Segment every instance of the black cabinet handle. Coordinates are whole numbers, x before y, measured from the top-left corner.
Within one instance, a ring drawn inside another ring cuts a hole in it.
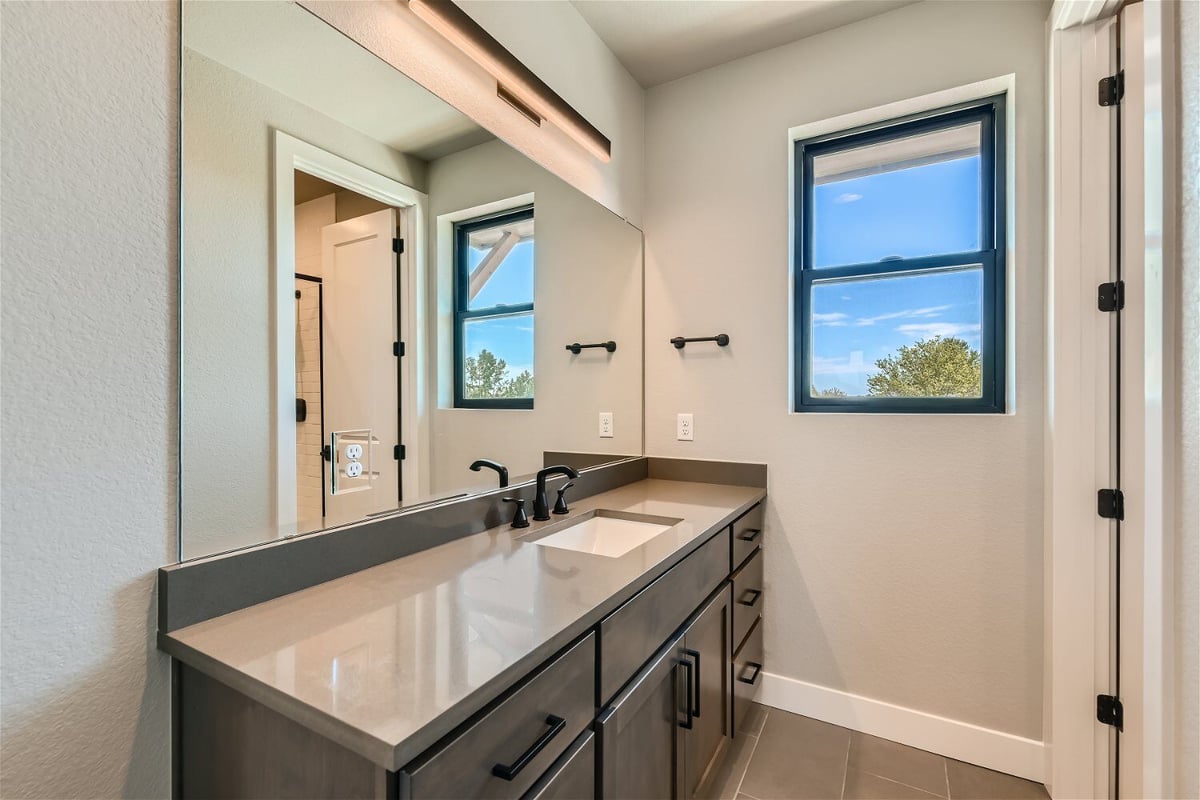
[[[549,743],[556,736],[565,728],[565,719],[554,715],[547,715],[544,723],[550,727],[511,765],[495,764],[492,769],[493,775],[507,781],[512,781]]]
[[[695,678],[694,689],[692,696],[694,703],[692,715],[697,718],[701,717],[700,704],[701,683],[700,668],[701,655],[698,651],[690,649],[685,649],[684,653],[694,659],[695,669]]]
[[[760,529],[748,529],[740,534],[739,534],[737,538],[742,541],[751,542],[755,540],[763,531]]]
[[[753,662],[748,662],[746,667],[753,670],[753,673],[750,677],[746,677],[744,673],[737,678],[738,681],[746,684],[753,685],[756,683],[762,668],[762,664]]]
[[[689,660],[681,659],[678,663],[685,668],[686,672],[685,695],[685,705],[686,721],[679,723],[680,727],[689,730],[693,729],[693,716],[691,705],[691,699],[694,689],[693,665]]]
[[[752,589],[747,589],[744,593],[741,599],[737,601],[739,604],[747,607],[751,607],[755,605],[762,593],[760,590]]]

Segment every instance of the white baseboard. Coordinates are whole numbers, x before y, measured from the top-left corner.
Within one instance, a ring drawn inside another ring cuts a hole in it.
[[[1044,747],[1042,742],[770,673],[765,672],[757,700],[763,704],[998,771],[1038,782],[1044,781]]]

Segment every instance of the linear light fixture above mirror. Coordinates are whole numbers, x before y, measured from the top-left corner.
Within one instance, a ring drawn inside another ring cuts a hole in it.
[[[498,95],[536,124],[539,118],[555,124],[601,161],[609,162],[611,158],[611,141],[605,136],[451,0],[399,0],[406,2],[413,13],[496,79]]]

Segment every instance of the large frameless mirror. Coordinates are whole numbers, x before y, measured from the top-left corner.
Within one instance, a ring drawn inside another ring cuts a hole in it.
[[[548,460],[591,466],[642,452],[642,232],[535,163],[305,9],[288,1],[183,3],[181,558],[187,559],[315,531],[526,480]]]

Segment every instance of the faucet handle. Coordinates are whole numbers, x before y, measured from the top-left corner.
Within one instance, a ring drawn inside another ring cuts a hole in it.
[[[529,527],[530,523],[526,514],[524,506],[525,502],[525,498],[513,497],[504,497],[502,502],[515,504],[515,510],[513,520],[511,524],[511,528],[524,528]]]
[[[565,492],[574,486],[574,483],[568,483],[557,490],[557,498],[553,512],[554,514],[563,515],[570,513],[568,507],[565,497]]]

